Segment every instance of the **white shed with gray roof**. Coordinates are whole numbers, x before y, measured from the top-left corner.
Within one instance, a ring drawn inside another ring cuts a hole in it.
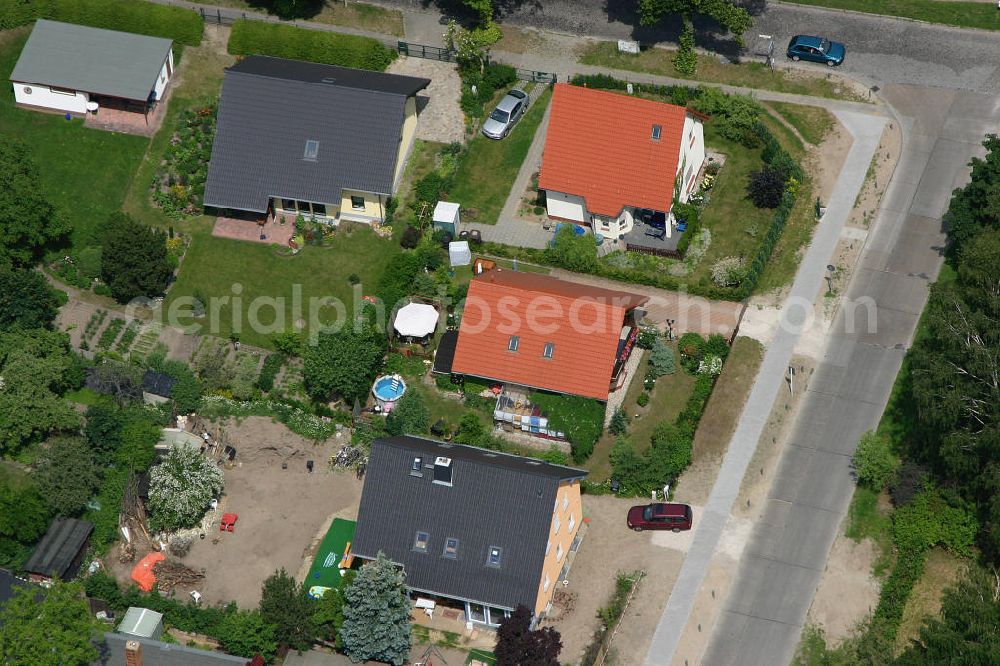
[[[40,19],[36,23],[11,74],[17,104],[26,107],[82,115],[99,107],[111,107],[143,112],[163,96],[165,87],[174,70],[172,40]]]
[[[118,632],[124,634],[135,637],[159,639],[163,632],[163,614],[148,609],[139,607],[129,607],[118,627]]]

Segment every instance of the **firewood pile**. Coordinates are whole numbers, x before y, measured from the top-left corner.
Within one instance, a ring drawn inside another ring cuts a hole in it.
[[[144,504],[140,497],[138,488],[139,476],[133,472],[126,483],[119,520],[120,527],[128,528],[129,537],[126,543],[121,546],[119,560],[124,563],[134,561],[137,548],[137,542],[142,540],[146,546],[155,550],[159,550],[158,546],[149,533],[147,526],[147,519]]]
[[[205,576],[204,571],[197,571],[179,563],[165,560],[155,564],[153,569],[160,592],[168,592],[177,586],[188,587],[195,587]]]

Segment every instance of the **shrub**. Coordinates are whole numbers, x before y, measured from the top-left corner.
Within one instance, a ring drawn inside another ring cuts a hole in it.
[[[25,25],[39,18],[44,18],[82,25],[171,39],[181,44],[195,46],[200,44],[203,31],[203,20],[197,12],[185,8],[165,6],[138,0],[9,0],[0,4],[0,29],[7,29]]]
[[[657,337],[654,342],[649,360],[650,372],[654,377],[658,377],[675,373],[675,359],[673,350],[664,342],[662,338]]]
[[[750,173],[747,186],[748,196],[757,208],[775,208],[780,204],[787,179],[787,175],[784,171],[769,165],[765,165],[759,170]]]
[[[645,392],[641,392],[637,397],[637,406],[643,407],[647,406],[649,402],[649,394]]]
[[[282,332],[272,335],[272,342],[275,348],[280,352],[289,356],[300,356],[303,345],[303,340],[301,334],[293,330],[287,330]]]
[[[701,348],[703,354],[716,356],[724,360],[728,357],[730,349],[725,337],[717,333],[709,336]]]
[[[573,458],[578,463],[587,460],[603,431],[605,406],[596,400],[579,396],[558,395],[549,393],[536,392],[529,395],[529,401],[547,415],[550,428],[563,432],[571,445]]]
[[[882,490],[895,476],[900,464],[899,458],[891,450],[889,440],[869,430],[861,437],[852,460],[859,484],[863,485],[877,492]]]
[[[894,480],[890,483],[889,490],[894,506],[899,507],[906,505],[924,489],[928,478],[928,471],[915,462],[907,460],[899,467]]]
[[[703,357],[703,348],[706,343],[702,336],[693,332],[684,333],[679,339],[678,344],[682,367],[690,374],[696,374],[699,363]]]
[[[626,433],[629,421],[629,419],[623,408],[619,407],[614,412],[608,427],[609,433],[616,435],[622,435]]]
[[[636,343],[640,348],[648,350],[653,348],[654,343],[659,336],[659,330],[652,326],[644,326],[640,328],[636,341]]]
[[[396,52],[372,38],[306,29],[287,25],[265,23],[260,21],[238,20],[233,26],[228,45],[229,54],[245,56],[258,54],[383,72],[397,56]]]
[[[686,17],[683,21],[683,28],[679,38],[679,48],[673,59],[673,64],[678,73],[684,76],[693,76],[697,68],[697,55],[694,48],[695,44],[693,25]]]
[[[412,226],[407,226],[402,235],[400,242],[401,247],[408,249],[412,249],[416,248],[422,235],[421,231],[417,228]]]
[[[274,387],[274,382],[276,377],[285,361],[284,355],[278,354],[271,354],[266,358],[256,381],[257,388],[264,392],[270,392]]]
[[[746,262],[742,257],[731,256],[720,259],[712,267],[711,272],[713,281],[719,286],[724,287],[730,287],[739,285],[745,277],[746,273]]]
[[[694,105],[697,110],[710,115],[720,134],[724,137],[748,147],[757,147],[761,141],[759,127],[762,108],[753,98],[743,95],[730,95],[717,88],[700,85]]]
[[[545,251],[545,255],[551,262],[568,270],[576,272],[593,272],[597,265],[597,249],[593,237],[587,234],[581,235],[574,234],[573,224],[567,224],[560,229],[549,246]]]

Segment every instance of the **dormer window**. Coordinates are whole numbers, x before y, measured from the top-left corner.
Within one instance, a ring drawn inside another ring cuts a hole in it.
[[[519,336],[510,336],[508,343],[508,351],[513,352],[518,351],[519,343]]]
[[[303,159],[315,161],[318,156],[319,142],[316,140],[307,140],[305,146]]]
[[[543,357],[549,359],[553,358],[555,344],[550,342],[545,344],[543,351]]]
[[[413,549],[418,552],[426,552],[429,541],[429,533],[422,531],[418,531],[416,534]]]
[[[652,125],[652,131],[651,136],[654,141],[659,141],[661,137],[662,131],[662,126],[657,124]]]
[[[422,476],[422,457],[413,457],[411,464],[410,474],[414,476]]]
[[[457,538],[446,538],[444,549],[442,556],[447,558],[456,559],[459,542]]]
[[[501,561],[502,549],[498,547],[491,546],[489,550],[488,560],[487,565],[495,567],[499,567]]]

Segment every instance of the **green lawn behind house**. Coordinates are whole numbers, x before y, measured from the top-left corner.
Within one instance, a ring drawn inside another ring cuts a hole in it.
[[[279,256],[270,245],[214,237],[206,230],[195,234],[184,258],[178,279],[169,291],[166,312],[180,297],[194,297],[203,302],[219,297],[218,317],[207,316],[194,320],[190,316],[178,318],[181,325],[196,323],[213,334],[225,337],[238,328],[243,342],[270,348],[272,333],[292,327],[298,319],[304,320],[306,331],[314,329],[317,322],[331,324],[340,316],[353,316],[355,306],[360,307],[360,296],[372,294],[378,279],[389,259],[401,250],[393,240],[380,238],[368,227],[344,224],[337,232],[333,247],[324,248],[308,245],[296,257]],[[340,314],[335,307],[319,306],[319,299],[330,297],[344,306]],[[255,307],[259,307],[258,318],[264,327],[252,328],[247,317]],[[348,280],[353,273],[360,278],[357,293]],[[301,310],[294,311],[295,294],[299,289]],[[235,291],[239,291],[238,299],[234,301]]]
[[[539,97],[507,138],[497,141],[478,135],[471,140],[455,174],[454,182],[449,193],[450,200],[463,202],[462,221],[495,224],[527,154],[551,97],[551,87]]]
[[[715,55],[697,54],[698,64],[695,76],[685,76],[678,72],[672,63],[676,50],[656,47],[645,48],[637,55],[618,52],[616,42],[599,42],[587,47],[580,59],[580,63],[615,69],[646,73],[699,82],[714,83],[836,99],[860,99],[836,80],[827,77],[825,66],[814,73],[780,69],[770,70],[763,62],[746,62],[738,64],[722,64]],[[783,53],[776,53],[776,59],[784,57]]]
[[[788,121],[806,141],[814,145],[820,144],[833,128],[834,119],[830,112],[824,108],[815,106],[808,106],[783,102],[767,102],[766,104],[776,111]]]
[[[113,211],[120,209],[126,192],[149,142],[147,138],[85,128],[82,120],[65,120],[64,116],[16,108],[12,86],[5,85],[0,93],[0,132],[18,138],[26,144],[38,166],[45,194],[73,224],[73,242],[77,244],[90,236]],[[7,81],[30,31],[28,27],[0,33],[0,80]]]
[[[304,582],[307,589],[316,586],[339,589],[342,578],[339,571],[339,566],[347,544],[353,540],[355,531],[356,522],[338,518],[333,521],[330,528],[320,544],[312,566]]]
[[[792,3],[900,17],[961,27],[994,30],[1000,29],[1000,14],[995,3],[942,0],[786,0]]]

